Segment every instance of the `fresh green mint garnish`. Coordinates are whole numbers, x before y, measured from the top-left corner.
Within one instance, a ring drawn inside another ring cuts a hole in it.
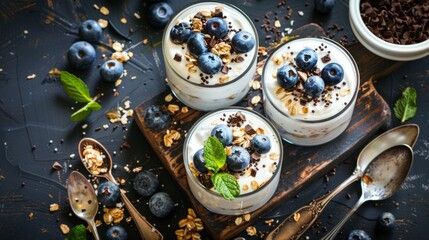
[[[207,140],[204,145],[204,158],[206,162],[205,167],[215,173],[212,175],[211,180],[213,184],[216,189],[225,199],[230,200],[234,199],[235,197],[239,195],[240,191],[239,185],[235,177],[230,174],[226,172],[218,172],[222,168],[226,161],[226,155],[225,150],[222,144],[216,137],[210,136]]]
[[[98,96],[92,98],[90,95],[89,90],[85,83],[81,79],[70,73],[66,71],[61,71],[60,78],[61,82],[66,93],[70,98],[80,103],[86,103],[86,105],[71,115],[71,121],[79,122],[84,119],[93,111],[101,109],[101,105],[97,102]]]
[[[224,172],[218,172],[211,177],[211,180],[214,185],[216,189],[224,198],[228,200],[232,200],[237,196],[238,196],[240,192],[240,188],[238,183],[235,177],[228,173]]]
[[[400,97],[396,102],[394,108],[394,114],[401,122],[402,123],[410,119],[415,116],[417,109],[417,96],[416,89],[412,87],[407,87],[402,93]]]
[[[67,235],[66,240],[85,240],[87,239],[86,232],[86,228],[83,224],[79,224],[72,228],[68,234]]]

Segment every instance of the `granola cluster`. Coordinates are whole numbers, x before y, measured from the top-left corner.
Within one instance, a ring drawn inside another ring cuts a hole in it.
[[[82,159],[83,163],[88,170],[89,170],[91,174],[96,175],[100,174],[101,173],[106,173],[108,170],[108,163],[104,162],[105,155],[103,155],[101,151],[95,148],[91,145],[86,145],[85,148],[83,152],[84,159]]]

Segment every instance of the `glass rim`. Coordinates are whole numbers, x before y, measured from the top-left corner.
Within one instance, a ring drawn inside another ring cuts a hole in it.
[[[183,12],[191,8],[192,7],[207,4],[211,4],[224,5],[229,7],[235,10],[241,14],[250,24],[252,28],[256,43],[254,49],[254,56],[252,60],[245,70],[239,75],[233,79],[224,83],[220,84],[206,85],[190,81],[184,77],[180,75],[172,65],[170,59],[167,59],[167,54],[165,53],[164,42],[162,42],[162,51],[165,64],[169,66],[176,76],[182,80],[198,87],[207,88],[217,88],[223,86],[228,86],[228,85],[236,82],[245,76],[250,69],[255,65],[258,57],[259,38],[257,30],[255,26],[249,17],[240,9],[234,5],[227,3],[223,3],[212,1],[201,1],[196,3],[191,3],[187,5],[174,15],[170,21],[166,26],[164,30],[162,40],[166,40],[166,35],[170,30],[172,25],[178,16]]]
[[[295,38],[283,43],[276,47],[275,51],[270,53],[266,60],[267,61],[277,53],[282,47],[286,45],[292,41],[298,41],[302,39],[313,39],[324,40],[336,46],[347,55],[351,62],[355,70],[356,76],[356,87],[352,97],[350,103],[345,106],[342,110],[331,116],[321,119],[314,120],[308,119],[302,119],[291,116],[280,110],[278,106],[276,106],[272,100],[268,90],[264,81],[266,70],[267,64],[264,64],[261,77],[261,81],[265,98],[269,101],[273,108],[283,116],[298,122],[307,123],[320,123],[327,122],[334,119],[342,114],[348,110],[356,101],[360,86],[360,75],[358,66],[356,62],[350,52],[341,45],[335,41],[331,39],[324,37],[307,37],[303,38]]]
[[[183,159],[185,167],[186,174],[190,174],[191,180],[197,184],[200,189],[207,193],[216,197],[220,197],[224,199],[222,195],[219,192],[210,190],[199,181],[197,179],[191,171],[187,156],[188,156],[188,149],[186,146],[188,145],[192,135],[199,124],[208,117],[222,111],[227,110],[234,110],[246,112],[254,115],[258,117],[269,126],[271,127],[278,141],[279,147],[280,148],[279,159],[277,166],[270,179],[264,183],[261,187],[253,191],[244,194],[240,194],[231,201],[243,198],[256,194],[266,188],[277,176],[277,175],[281,174],[283,157],[284,152],[282,139],[277,129],[266,117],[259,113],[255,111],[247,109],[243,107],[232,106],[209,112],[205,114],[196,121],[192,126],[188,132],[183,147]],[[279,186],[277,184],[276,188]]]

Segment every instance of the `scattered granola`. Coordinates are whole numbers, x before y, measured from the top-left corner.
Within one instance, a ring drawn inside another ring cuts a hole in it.
[[[84,159],[82,159],[82,161],[85,166],[92,174],[97,175],[101,173],[106,173],[108,170],[108,163],[105,163],[104,160],[105,157],[100,150],[96,149],[91,145],[87,145],[84,150],[83,153]]]
[[[175,233],[178,240],[182,240],[189,239],[196,240],[201,239],[201,236],[199,232],[200,232],[204,229],[203,224],[201,219],[197,217],[193,209],[189,208],[187,217],[181,220],[180,220],[178,224],[180,229],[176,230]]]

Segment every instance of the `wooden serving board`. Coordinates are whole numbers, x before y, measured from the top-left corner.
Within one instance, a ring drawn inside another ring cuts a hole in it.
[[[401,64],[378,57],[367,50],[360,44],[355,44],[347,47],[357,62],[360,71],[361,85],[352,120],[344,133],[334,140],[326,144],[315,147],[298,147],[284,142],[284,159],[280,181],[277,191],[269,202],[259,209],[251,213],[251,220],[236,226],[235,222],[236,216],[217,215],[204,208],[193,196],[188,186],[182,156],[184,138],[183,133],[190,128],[195,121],[205,113],[191,109],[185,113],[180,112],[173,115],[170,125],[164,130],[155,132],[146,127],[144,120],[144,109],[151,104],[158,104],[166,106],[173,104],[184,106],[176,99],[167,103],[164,98],[171,92],[167,91],[135,107],[134,118],[139,127],[150,143],[165,167],[176,180],[186,193],[192,203],[197,214],[203,221],[206,228],[215,239],[228,239],[242,231],[254,221],[260,215],[275,208],[288,199],[296,195],[299,191],[313,180],[322,176],[364,144],[368,138],[372,135],[382,126],[390,123],[391,110],[375,89],[372,82],[375,78],[391,72]],[[295,30],[292,34],[300,37],[313,36],[324,36],[323,30],[317,24],[310,24]],[[163,137],[167,130],[175,129],[181,131],[181,138],[170,147],[164,147]],[[252,105],[249,100],[256,94],[262,94],[260,90],[255,91],[251,89],[247,97],[242,100],[238,105],[251,107],[258,112],[263,112],[262,104]],[[260,75],[255,72],[254,80],[260,80]],[[258,63],[258,68],[263,65],[264,59]]]

